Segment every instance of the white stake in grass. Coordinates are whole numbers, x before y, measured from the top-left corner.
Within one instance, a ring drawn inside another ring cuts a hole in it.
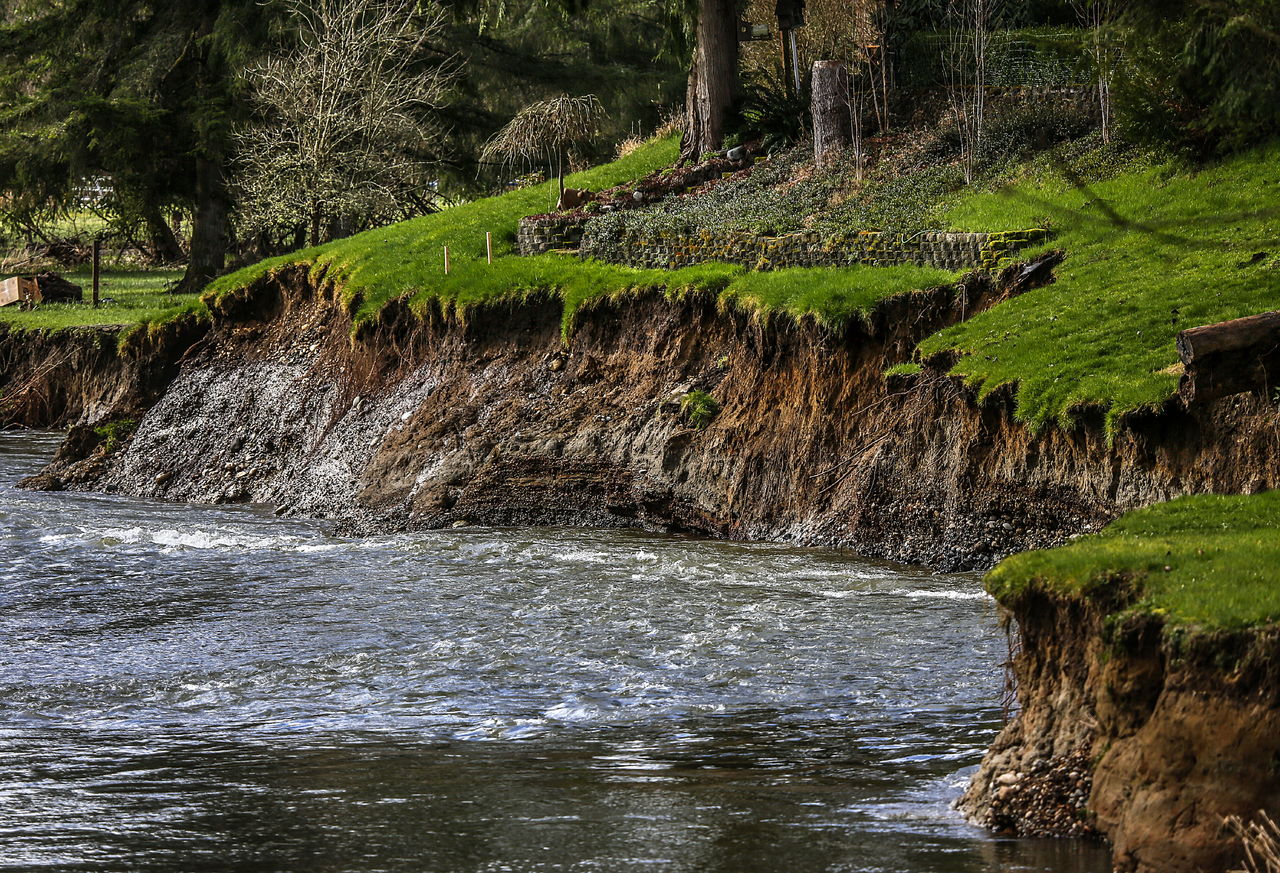
[[[443,247],[444,266],[444,271],[445,275],[448,275],[450,271],[450,255],[448,246],[447,245]]]
[[[487,262],[492,265],[493,259],[492,232],[486,232],[486,244]]]

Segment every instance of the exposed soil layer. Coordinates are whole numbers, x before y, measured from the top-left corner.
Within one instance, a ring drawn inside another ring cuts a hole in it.
[[[1012,395],[998,391],[982,405],[935,360],[920,375],[884,380],[885,368],[908,359],[919,339],[1038,283],[1050,281],[1050,263],[893,298],[841,334],[783,317],[764,322],[703,296],[639,295],[603,302],[579,314],[570,346],[561,340],[562,303],[553,297],[420,316],[397,304],[356,330],[328,284],[295,267],[218,301],[211,334],[188,349],[180,371],[121,448],[81,431],[33,486],[95,488],[163,499],[271,504],[280,512],[336,519],[354,533],[478,523],[631,526],[846,548],[871,556],[950,569],[982,568],[1015,551],[1053,545],[1140,506],[1195,492],[1241,493],[1277,486],[1280,442],[1273,411],[1262,398],[1243,394],[1191,410],[1176,406],[1129,421],[1109,445],[1098,414],[1082,409],[1078,427],[1032,433],[1012,418]],[[1235,743],[1274,715],[1274,701],[1224,696],[1215,674],[1165,667],[1169,657],[1129,658],[1124,673],[1104,658],[1101,612],[1078,605],[1045,605],[1020,612],[1022,713],[1002,735],[967,800],[969,812],[993,826],[1031,834],[1103,834],[1116,845],[1118,863],[1143,870],[1222,869],[1226,839],[1207,836],[1216,815],[1242,810],[1238,798],[1276,809],[1267,774],[1256,768],[1225,774],[1242,761],[1223,740],[1207,736],[1216,720],[1239,727]],[[693,428],[681,413],[681,398],[694,389],[712,393],[722,407],[708,427]]]
[[[1167,632],[1152,616],[1110,624],[1102,619],[1111,604],[1052,599],[1037,594],[1010,605],[1020,633],[1020,647],[1013,660],[1022,709],[997,738],[960,805],[973,819],[994,829],[1026,834],[1101,833],[1111,841],[1115,869],[1142,873],[1235,870],[1243,859],[1240,843],[1224,825],[1223,817],[1234,814],[1251,821],[1259,810],[1280,810],[1280,636],[1276,628],[1213,634]]]
[[[115,326],[44,331],[18,331],[0,322],[0,427],[61,428],[73,425],[91,425],[110,418],[139,417],[158,400],[178,372],[181,358],[206,332],[208,324],[190,316],[173,321],[158,332],[137,331],[122,342],[123,327]]]
[[[742,539],[765,539],[850,548],[870,556],[947,568],[981,568],[1014,551],[1057,543],[1134,508],[1193,491],[1246,492],[1276,485],[1280,439],[1266,404],[1248,394],[1195,413],[1173,410],[1134,422],[1110,445],[1086,412],[1078,429],[1032,433],[1011,418],[1011,398],[1001,392],[978,407],[970,390],[935,371],[885,384],[884,368],[909,358],[918,339],[1025,288],[1023,271],[893,298],[842,335],[780,317],[766,324],[695,294],[672,301],[657,293],[604,302],[581,314],[569,349],[561,339],[561,303],[550,298],[420,317],[395,304],[352,336],[349,314],[299,268],[221,300],[214,333],[198,346],[104,479],[78,483],[159,498],[275,504],[288,512],[340,519],[359,530],[439,527],[456,523],[642,525]],[[713,393],[723,408],[706,429],[691,428],[680,413],[680,398],[695,388]],[[77,470],[58,473],[75,484]]]

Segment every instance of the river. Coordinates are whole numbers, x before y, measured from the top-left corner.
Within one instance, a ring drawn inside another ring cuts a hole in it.
[[[934,574],[829,552],[612,531],[466,529],[358,539],[337,538],[318,523],[277,518],[264,509],[160,504],[107,495],[27,493],[11,486],[51,457],[57,437],[41,434],[0,435],[0,871],[425,871],[429,873],[876,871],[1038,871],[1106,873],[1106,853],[1077,841],[997,839],[963,822],[950,807],[998,726],[1005,639],[977,576]]]

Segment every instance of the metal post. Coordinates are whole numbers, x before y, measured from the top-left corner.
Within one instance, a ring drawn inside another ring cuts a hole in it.
[[[791,69],[792,60],[789,51],[788,31],[784,29],[779,30],[780,47],[783,65],[783,73],[784,85],[787,89],[789,94],[793,92]]]
[[[444,271],[447,276],[450,271],[450,259],[449,248],[447,245],[443,247],[444,263]]]
[[[486,244],[487,262],[492,265],[493,259],[492,232],[486,232]]]
[[[801,90],[801,79],[800,64],[797,45],[795,29],[789,29],[787,33],[789,47],[790,63],[795,93],[799,94]]]

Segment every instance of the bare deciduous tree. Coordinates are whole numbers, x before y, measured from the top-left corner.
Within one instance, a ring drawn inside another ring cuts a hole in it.
[[[297,43],[245,73],[262,120],[238,132],[237,170],[241,218],[251,230],[305,227],[311,246],[319,243],[324,228],[358,222],[368,224],[405,217],[429,208],[435,196],[431,186],[432,150],[442,140],[442,132],[431,120],[459,66],[453,58],[441,60],[428,45],[441,32],[443,13],[406,0],[284,0],[297,24]]]
[[[506,169],[524,169],[545,162],[549,174],[558,178],[559,197],[563,199],[565,166],[572,149],[596,136],[605,113],[602,104],[593,94],[575,97],[563,95],[530,104],[519,111],[515,117],[486,143],[481,156],[482,161],[499,163]]]
[[[991,36],[991,27],[1001,0],[950,0],[947,13],[948,31],[943,46],[944,62],[947,78],[947,92],[951,110],[959,131],[961,156],[966,184],[971,183],[976,173],[985,125],[988,50]]]
[[[1111,86],[1118,60],[1118,51],[1112,29],[1115,19],[1116,8],[1114,0],[1072,0],[1072,4],[1081,22],[1090,32],[1090,52],[1094,64],[1096,80],[1095,84],[1101,120],[1101,134],[1104,142],[1110,142],[1112,122]]]

